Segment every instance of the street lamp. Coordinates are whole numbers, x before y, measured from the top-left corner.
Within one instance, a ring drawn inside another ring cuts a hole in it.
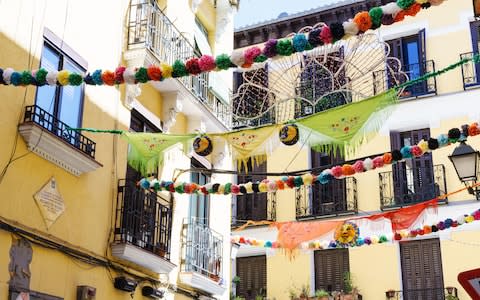
[[[479,151],[475,151],[472,147],[468,145],[463,141],[457,146],[453,152],[449,157],[453,165],[460,180],[466,185],[469,183],[476,183],[477,181],[478,168],[480,159],[480,155]],[[480,192],[476,186],[474,191],[473,187],[469,187],[468,190],[470,194],[475,195],[477,200],[480,200]]]

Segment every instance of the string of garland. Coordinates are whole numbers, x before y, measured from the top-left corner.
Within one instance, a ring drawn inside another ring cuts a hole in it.
[[[372,8],[368,11],[358,12],[354,17],[341,23],[337,22],[313,28],[308,34],[298,33],[291,38],[278,39],[270,39],[261,48],[257,46],[250,47],[244,50],[236,50],[229,55],[221,54],[216,57],[206,55],[191,58],[186,61],[177,60],[171,65],[163,63],[158,66],[154,65],[148,67],[128,68],[121,66],[112,71],[99,69],[85,75],[65,70],[58,71],[52,70],[48,71],[43,68],[31,71],[16,71],[12,68],[0,69],[0,84],[19,86],[25,86],[30,85],[41,86],[45,85],[78,86],[84,83],[88,85],[106,85],[110,86],[122,84],[132,84],[145,83],[149,81],[161,81],[171,77],[175,78],[199,74],[206,72],[225,70],[238,67],[249,68],[255,63],[260,63],[274,57],[289,56],[297,52],[307,51],[325,45],[334,43],[342,39],[362,34],[368,30],[373,30],[385,25],[390,25],[404,20],[405,16],[415,16],[421,9],[425,9],[442,4],[445,0],[398,0],[382,6]]]
[[[165,191],[182,194],[202,194],[206,195],[213,194],[226,195],[231,194],[236,195],[269,192],[275,192],[279,190],[298,188],[302,186],[308,186],[317,183],[326,184],[335,179],[339,179],[379,168],[410,158],[419,157],[426,153],[439,149],[458,142],[466,141],[467,137],[475,136],[480,134],[480,128],[478,123],[474,123],[470,125],[462,125],[461,128],[453,128],[449,130],[447,134],[441,134],[435,138],[431,138],[427,140],[422,139],[417,145],[403,147],[373,158],[367,158],[363,160],[358,160],[352,164],[338,165],[328,169],[323,170],[319,175],[308,173],[298,176],[285,176],[278,179],[265,179],[261,181],[251,182],[239,184],[227,183],[208,183],[204,185],[199,185],[195,183],[177,182],[143,178],[138,183],[142,188],[155,191]]]
[[[342,248],[351,247],[355,247],[378,244],[396,241],[401,241],[402,239],[413,238],[419,236],[423,236],[431,234],[451,228],[453,228],[476,221],[480,221],[480,208],[470,214],[458,216],[457,218],[448,218],[435,224],[429,225],[425,225],[421,227],[410,230],[402,230],[391,236],[383,234],[379,236],[375,235],[368,237],[357,237],[354,243],[348,244],[340,243],[334,239],[328,241],[324,240],[322,241],[318,240],[307,242],[300,244],[300,249],[307,250],[316,250]],[[246,245],[266,248],[281,249],[282,245],[278,242],[245,237],[241,236],[235,236],[231,238],[231,242]]]

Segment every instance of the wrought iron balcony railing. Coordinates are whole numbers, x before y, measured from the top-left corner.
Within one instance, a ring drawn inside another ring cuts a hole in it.
[[[436,165],[432,167],[412,168],[408,168],[403,165],[399,164],[392,166],[393,171],[379,173],[380,195],[381,209],[400,207],[409,205],[432,199],[447,192],[446,185],[445,169],[444,165]]]
[[[479,85],[480,83],[478,75],[480,71],[480,63],[475,63],[471,60],[465,64],[462,65],[462,76],[464,89],[466,89]],[[460,54],[460,58],[463,60],[464,59],[472,59],[476,53],[474,52],[466,52],[468,53],[464,53]]]
[[[135,183],[123,180],[119,180],[114,242],[125,243],[142,248],[142,249],[168,260],[170,257],[170,253],[172,222],[172,211],[167,200],[156,194],[137,187]]]
[[[270,221],[276,221],[276,193],[261,193],[257,194],[253,194],[241,195],[236,196],[236,209],[235,214],[232,214],[232,227],[236,227],[245,224],[248,220],[257,221],[267,220]]]
[[[425,300],[439,300],[448,299],[447,296],[450,295],[458,298],[458,293],[457,288],[453,287],[448,287],[446,288],[441,288],[419,289],[415,289],[399,291],[386,291],[386,298],[389,300],[416,300],[420,299]]]
[[[72,130],[68,125],[64,123],[48,112],[36,105],[28,106],[25,108],[24,123],[31,122],[36,124],[59,138],[93,159],[95,158],[96,143],[91,140],[77,131]]]
[[[140,49],[144,48],[150,51],[158,61],[156,63],[163,62],[171,65],[177,60],[185,61],[188,59],[199,55],[195,48],[189,41],[161,10],[158,6],[155,1],[149,1],[145,0],[130,4],[130,10],[128,26],[128,49]],[[231,126],[231,109],[229,104],[216,93],[212,89],[209,83],[210,77],[210,73],[203,73],[196,76],[191,76],[176,78],[190,92],[220,121],[229,129]]]
[[[316,183],[310,186],[303,186],[296,190],[296,219],[302,219],[324,217],[350,214],[354,214],[358,212],[357,203],[357,195],[356,180],[353,176],[339,180],[334,180],[325,185],[318,183]]]
[[[197,221],[193,218],[188,220],[186,226],[185,253],[185,261],[183,266],[184,272],[195,272],[210,278],[216,282],[220,282],[222,273],[223,249],[223,241],[222,236],[211,229],[206,225]]]
[[[424,81],[420,82],[410,86],[406,87],[400,97],[401,98],[413,98],[436,94],[437,93],[436,86],[436,80],[434,76]],[[412,80],[420,77],[428,73],[435,71],[435,64],[433,60],[428,60],[423,62],[409,65],[402,65],[402,71],[406,73],[409,80]],[[392,75],[385,70],[380,70],[373,73],[373,84],[374,94],[384,91],[398,84],[393,79]]]

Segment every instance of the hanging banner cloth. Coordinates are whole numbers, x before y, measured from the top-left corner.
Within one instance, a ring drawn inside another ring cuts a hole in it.
[[[195,134],[185,135],[176,135],[157,133],[147,133],[123,132],[121,136],[128,142],[130,146],[127,157],[128,164],[139,172],[144,175],[158,172],[158,167],[163,161],[163,153],[169,148],[178,143],[183,143],[183,149],[186,153],[189,151],[192,139],[196,136]]]
[[[278,140],[277,134],[280,125],[272,125],[268,126],[253,129],[249,129],[232,132],[221,134],[214,134],[213,136],[221,137],[231,146],[234,156],[237,161],[239,170],[242,164],[247,171],[247,163],[250,157],[258,164],[259,164],[266,160],[266,154],[272,152],[274,147],[273,146],[274,140]]]
[[[398,232],[399,230],[408,229],[415,223],[419,221],[419,217],[423,214],[425,210],[429,208],[433,208],[435,213],[437,213],[438,199],[431,200],[414,205],[389,212],[385,213],[377,214],[367,217],[368,219],[373,221],[377,220],[381,218],[385,218],[390,220],[392,225],[392,229],[394,233]]]
[[[309,145],[319,151],[325,152],[329,152],[338,148],[342,153],[344,150],[344,146],[349,146],[349,149],[354,149],[360,145],[368,135],[377,131],[388,116],[388,111],[379,111],[396,102],[398,96],[394,88],[388,91],[364,100],[333,108],[325,111],[297,121],[296,123],[300,128],[300,139],[306,140]]]

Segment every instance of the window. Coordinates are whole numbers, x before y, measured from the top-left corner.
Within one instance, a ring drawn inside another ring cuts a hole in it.
[[[207,225],[209,224],[209,211],[210,205],[209,196],[201,193],[196,194],[192,194],[190,204],[190,210],[189,214],[190,218],[195,220],[196,223]],[[191,177],[191,182],[195,183],[199,185],[204,185],[210,181],[210,175],[198,172],[192,172]],[[191,165],[192,168],[205,168],[205,166],[198,161],[192,158]]]
[[[400,249],[403,287],[403,299],[407,300],[420,299],[429,300],[444,299],[444,287],[440,243],[439,239],[425,239],[427,240],[410,241],[400,243]]]
[[[36,105],[50,114],[57,119],[71,127],[81,127],[84,95],[84,84],[77,86],[51,86],[47,85],[38,87],[36,95]],[[50,31],[46,30],[45,37],[40,64],[40,68],[44,68],[48,71],[54,71],[67,70],[71,72],[84,73],[86,69],[86,63],[72,50]]]
[[[320,250],[314,252],[315,276],[315,290],[323,289],[330,292],[335,291],[340,291],[344,290],[344,277],[346,272],[349,272],[349,254],[348,249],[330,249],[328,250]]]
[[[22,294],[27,294],[29,300],[63,300],[63,298],[53,296],[37,292],[32,291],[24,292],[15,290],[10,287],[9,294],[9,300],[14,300],[19,299],[18,297]]]
[[[248,300],[253,300],[257,296],[266,296],[267,279],[266,262],[266,256],[243,257],[236,258],[236,275],[240,278],[240,282],[236,286],[236,296],[242,297]]]
[[[327,54],[326,61],[324,56],[312,57],[305,56],[299,83],[296,87],[296,94],[303,98],[317,103],[314,108],[313,106],[304,101],[297,102],[296,109],[296,118],[322,111],[338,106],[343,105],[351,101],[350,99],[351,95],[344,92],[330,93],[334,90],[344,86],[349,79],[346,77],[343,62],[343,48],[339,48],[341,50]],[[332,94],[326,95],[328,93]]]
[[[262,220],[274,220],[274,207],[270,212],[268,208],[268,200],[267,193],[252,193],[254,194],[239,195],[235,196],[236,200],[236,223],[244,223],[249,220],[253,220],[257,221]],[[247,163],[247,169],[243,164],[239,170],[239,174],[237,177],[237,182],[242,183],[262,181],[265,177],[264,175],[253,175],[250,173],[263,173],[267,172],[267,163],[266,161],[260,164],[255,164],[250,158]]]
[[[234,72],[234,84],[233,89],[234,93],[238,93],[238,95],[234,95],[233,102],[234,112],[236,115],[254,118],[260,114],[265,113],[262,117],[233,125],[237,128],[248,126],[256,126],[273,123],[275,114],[274,109],[267,111],[271,105],[269,94],[267,90],[269,85],[268,66],[267,64],[262,68],[246,72]],[[251,83],[256,85],[245,85],[240,89],[243,83]]]
[[[393,165],[392,168],[393,173],[394,199],[392,206],[401,206],[416,203],[434,198],[440,194],[439,185],[435,182],[434,169],[431,153],[425,153],[422,157],[406,159]],[[431,137],[429,128],[403,132],[390,132],[391,146],[391,150],[398,150],[405,146],[415,145],[422,139],[427,140]]]
[[[464,86],[465,89],[474,86],[478,85],[480,82],[478,74],[480,74],[480,63],[469,62],[462,65],[462,74]],[[472,43],[472,52],[469,52],[460,54],[460,59],[472,59],[475,54],[479,53],[480,35],[480,21],[470,22],[471,37]]]
[[[433,60],[426,60],[425,37],[425,30],[421,29],[417,34],[392,40],[387,41],[390,48],[390,52],[389,56],[398,58],[402,65],[402,69],[407,75],[410,81],[420,77],[427,73],[435,70]],[[436,91],[436,84],[435,80],[427,80],[408,87],[404,90],[402,97],[416,97],[437,92]],[[389,79],[389,84],[393,83]]]

